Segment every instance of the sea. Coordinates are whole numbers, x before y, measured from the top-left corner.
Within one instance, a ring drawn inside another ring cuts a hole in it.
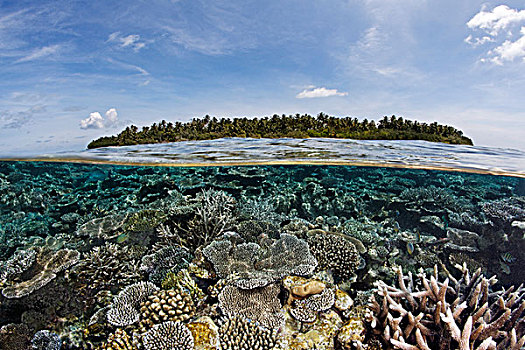
[[[0,349],[455,349],[470,340],[470,348],[521,349],[525,339],[525,236],[525,152],[521,150],[412,141],[364,141],[320,138],[302,139],[226,139],[129,146],[5,157],[0,160]],[[384,307],[378,312],[373,300]]]

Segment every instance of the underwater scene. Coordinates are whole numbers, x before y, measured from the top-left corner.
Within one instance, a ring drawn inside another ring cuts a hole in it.
[[[1,161],[0,170],[0,349],[76,349],[151,350],[170,349],[195,350],[258,349],[522,349],[525,342],[525,177],[421,169],[331,165],[266,165],[177,167],[46,162]]]

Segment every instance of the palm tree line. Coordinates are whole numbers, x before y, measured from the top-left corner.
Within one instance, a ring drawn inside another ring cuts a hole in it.
[[[154,123],[150,126],[144,126],[141,130],[135,125],[129,126],[116,136],[102,137],[89,143],[88,149],[109,146],[117,146],[184,141],[189,140],[207,140],[227,137],[258,138],[302,138],[319,137],[361,139],[366,140],[374,139],[387,140],[422,140],[455,144],[465,144],[472,145],[472,140],[467,137],[463,136],[463,132],[451,126],[439,124],[435,122],[429,124],[409,120],[394,116],[384,117],[376,123],[372,120],[365,119],[361,121],[356,118],[330,116],[320,112],[316,117],[306,114],[285,115],[257,118],[218,118],[207,115],[203,118],[194,118],[188,122],[167,122],[163,120],[159,123]]]

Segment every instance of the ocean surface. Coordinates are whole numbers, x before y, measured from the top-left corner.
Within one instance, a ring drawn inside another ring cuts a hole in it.
[[[513,173],[525,176],[525,152],[521,150],[479,146],[452,145],[422,141],[376,141],[316,138],[304,139],[258,139],[227,138],[213,140],[117,147],[110,147],[72,152],[58,152],[50,154],[35,153],[25,158],[41,158],[49,160],[75,159],[80,160],[130,163],[141,164],[201,164],[216,165],[226,163],[264,163],[273,162],[290,163],[297,162],[320,163],[340,163],[370,165],[387,165],[440,168],[472,171]]]
[[[522,349],[525,342],[525,217],[525,152],[517,150],[440,144],[418,141],[363,141],[323,139],[230,139],[121,147],[35,155],[21,159],[0,160],[0,349],[208,349],[457,349],[462,341],[472,348]]]

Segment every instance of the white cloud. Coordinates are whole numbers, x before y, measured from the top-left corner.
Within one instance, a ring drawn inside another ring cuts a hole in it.
[[[467,27],[473,30],[480,30],[487,34],[480,37],[475,37],[471,34],[464,41],[474,47],[480,46],[489,43],[494,43],[494,47],[486,52],[485,56],[480,59],[481,62],[490,62],[498,65],[502,65],[506,62],[512,62],[518,59],[525,60],[525,27],[522,26],[525,21],[525,10],[512,9],[505,5],[498,5],[491,11],[482,10],[471,18],[467,23]],[[518,34],[516,34],[518,28],[522,27]]]
[[[502,65],[504,61],[513,61],[517,58],[525,59],[525,27],[522,27],[520,32],[522,35],[518,40],[514,41],[507,40],[502,44],[491,51],[490,53],[494,54],[494,57],[490,60],[498,65]]]
[[[321,88],[316,88],[306,89],[296,95],[296,98],[302,99],[305,98],[316,98],[320,97],[341,96],[346,96],[349,94],[346,92],[340,92],[336,90],[338,89],[327,89],[324,87],[319,87]]]
[[[115,126],[117,122],[118,118],[118,114],[115,108],[110,108],[112,109],[107,110],[105,114],[106,118],[105,120],[99,112],[94,112],[90,113],[89,117],[85,118],[80,121],[80,129],[100,129]]]
[[[112,108],[107,111],[106,111],[105,115],[107,119],[111,124],[115,124],[117,120],[118,116],[118,114],[115,108]]]
[[[93,112],[92,114],[91,112],[89,117],[80,121],[80,128],[83,129],[100,129],[104,127],[104,120],[102,116],[101,116],[99,112]]]
[[[512,9],[505,5],[499,5],[489,12],[482,10],[473,17],[467,22],[467,26],[471,29],[474,29],[478,28],[483,30],[492,36],[498,35],[500,31],[508,28],[513,24],[525,21],[525,10],[520,10]]]
[[[39,49],[35,50],[30,54],[17,60],[16,63],[26,62],[31,61],[49,56],[55,54],[60,49],[60,45],[52,45],[50,46],[46,46]]]
[[[140,35],[136,34],[132,34],[125,36],[121,36],[121,32],[114,32],[108,36],[107,42],[115,42],[119,43],[119,47],[123,48],[127,47],[132,48],[136,53],[147,45],[144,41],[140,41]]]

